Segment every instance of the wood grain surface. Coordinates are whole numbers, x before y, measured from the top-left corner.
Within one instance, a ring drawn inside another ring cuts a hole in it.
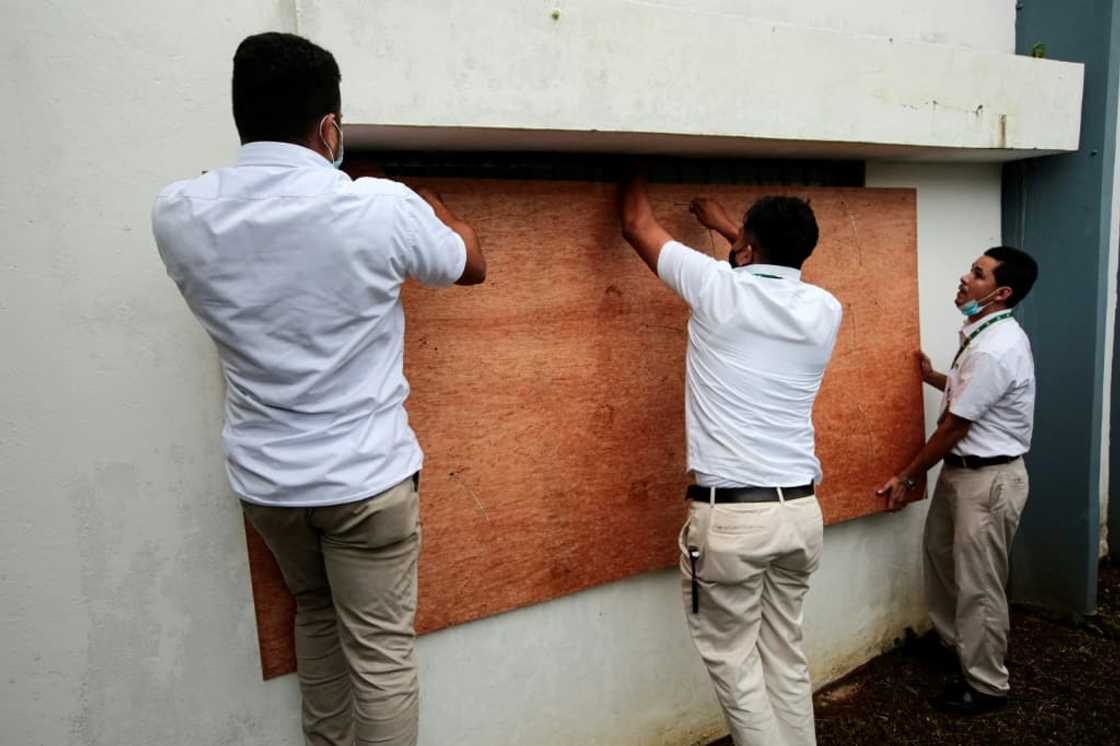
[[[487,255],[490,271],[485,286],[434,291],[409,284],[402,295],[406,311],[406,373],[413,390],[406,408],[426,454],[421,486],[423,533],[418,631],[436,630],[674,564],[686,483],[683,396],[686,306],[651,273],[619,236],[616,186],[608,183],[417,178],[409,185],[434,187],[456,213],[476,226]],[[651,186],[656,215],[673,235],[697,249],[725,258],[727,243],[699,226],[687,211],[688,200],[699,194],[717,197],[736,215],[762,194],[796,194],[810,199],[822,231],[820,244],[804,268],[803,280],[825,287],[843,303],[844,323],[815,408],[818,452],[826,475],[819,491],[826,522],[834,523],[885,509],[873,490],[906,463],[923,441],[921,383],[914,352],[919,347],[915,191],[906,189],[775,188],[680,184]],[[247,525],[251,571],[265,678],[294,670],[291,635],[292,605],[270,552]]]

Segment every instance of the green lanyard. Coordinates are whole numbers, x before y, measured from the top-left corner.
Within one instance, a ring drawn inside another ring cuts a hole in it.
[[[781,280],[783,278],[779,276],[775,275],[760,273],[751,273],[753,276],[771,279]]]
[[[973,340],[982,332],[990,326],[1001,321],[1011,318],[1012,312],[1008,311],[1004,313],[995,315],[982,324],[967,337],[961,345],[953,359],[950,368],[955,369],[960,357]]]

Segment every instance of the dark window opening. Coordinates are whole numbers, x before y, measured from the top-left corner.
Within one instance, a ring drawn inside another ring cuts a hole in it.
[[[423,177],[614,182],[621,178],[634,159],[623,156],[589,153],[378,151],[347,154],[347,163],[356,172],[364,172],[363,166],[378,165],[388,178],[403,179]],[[647,157],[641,159],[642,168],[651,182],[666,183],[727,184],[769,186],[860,187],[865,186],[865,162],[849,160],[765,159]]]

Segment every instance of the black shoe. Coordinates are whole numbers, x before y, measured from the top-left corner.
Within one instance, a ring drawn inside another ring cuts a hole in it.
[[[977,715],[995,711],[1007,706],[1007,696],[997,696],[984,694],[974,689],[966,682],[959,682],[948,686],[941,694],[931,700],[932,707],[947,714],[964,715]]]
[[[913,629],[907,628],[902,651],[907,655],[929,666],[935,670],[956,674],[960,674],[960,664],[955,650],[943,642],[936,633],[931,631],[920,637],[914,634]]]

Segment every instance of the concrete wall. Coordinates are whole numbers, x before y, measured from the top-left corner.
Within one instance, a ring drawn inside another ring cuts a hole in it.
[[[1109,304],[1114,280],[1112,234],[1117,96],[1120,85],[1120,0],[1099,0],[1073,5],[1055,0],[1024,4],[1017,18],[1017,50],[1027,52],[1038,38],[1045,37],[1049,57],[1084,62],[1085,76],[1080,148],[1076,153],[1017,162],[1005,167],[1003,202],[1003,235],[1008,242],[1022,247],[1038,260],[1040,281],[1017,316],[1030,337],[1035,357],[1038,388],[1031,453],[1025,458],[1031,471],[1031,498],[1022,517],[1012,552],[1011,598],[1075,615],[1095,613],[1100,545],[1101,488],[1105,483],[1101,444],[1108,397],[1106,359],[1114,341],[1110,336]]]
[[[1109,250],[1108,273],[1108,285],[1105,298],[1106,310],[1105,349],[1103,392],[1103,407],[1101,429],[1100,520],[1100,533],[1098,555],[1102,558],[1109,555],[1114,537],[1110,535],[1110,523],[1114,531],[1120,531],[1116,524],[1110,486],[1111,478],[1111,466],[1115,345],[1116,315],[1118,299],[1117,284],[1117,274],[1120,269],[1120,158],[1116,158],[1111,176],[1112,186],[1112,206],[1109,224],[1108,244]],[[1116,131],[1113,135],[1113,142],[1120,142],[1120,110],[1115,117]],[[1120,94],[1114,100],[1120,107]]]
[[[0,126],[8,177],[0,181],[0,220],[6,237],[0,271],[0,499],[5,508],[0,541],[0,744],[270,744],[299,744],[295,678],[261,683],[241,523],[223,472],[219,441],[221,386],[213,350],[164,275],[148,229],[148,209],[160,185],[234,159],[237,147],[227,100],[230,56],[239,38],[256,30],[296,28],[297,6],[248,0],[207,4],[127,2],[97,7],[15,1],[0,28],[1,94],[9,106]],[[655,573],[422,638],[424,744],[679,744],[719,730],[718,712],[687,637],[673,573]],[[807,643],[819,683],[852,667],[923,616],[917,551],[924,505],[828,528],[826,558],[807,605]],[[870,164],[869,186],[918,186],[922,341],[941,366],[952,356],[957,319],[950,301],[956,277],[978,251],[999,238],[999,174],[995,166]],[[796,22],[859,24],[846,31],[896,33],[1006,52],[1009,43],[1010,3],[980,12],[965,3],[853,3],[814,3],[816,14],[772,2],[748,6]],[[937,405],[927,398],[927,427]]]
[[[663,136],[744,137],[793,154],[820,153],[818,143],[875,144],[955,150],[960,158],[978,150],[994,157],[1076,150],[1083,71],[1080,65],[995,52],[913,42],[901,36],[866,34],[865,29],[883,29],[866,14],[873,8],[892,18],[918,4],[872,2],[846,21],[827,12],[810,27],[804,10],[778,13],[773,4],[758,4],[761,14],[725,1],[636,3],[619,0],[564,0],[553,19],[551,3],[491,0],[482,14],[470,0],[410,5],[350,2],[305,3],[299,28],[352,62],[344,76],[343,102],[349,121],[369,125],[530,130],[535,133],[632,132]],[[827,3],[799,3],[816,11],[832,7]],[[414,39],[424,39],[425,53],[416,55]],[[1010,3],[990,6],[1012,13]],[[912,34],[911,18],[901,28]]]

